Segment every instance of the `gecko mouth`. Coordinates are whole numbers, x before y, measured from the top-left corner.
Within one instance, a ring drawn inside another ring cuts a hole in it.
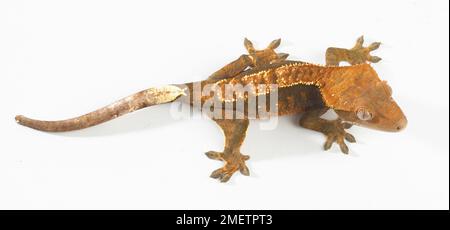
[[[401,131],[406,128],[407,124],[407,120],[406,117],[402,117],[397,121],[391,124],[392,125],[385,126],[385,128],[379,128],[380,130],[390,132],[397,132]]]

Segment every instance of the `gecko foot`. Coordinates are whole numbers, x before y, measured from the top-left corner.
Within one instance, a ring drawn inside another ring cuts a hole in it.
[[[278,63],[283,61],[286,60],[289,55],[290,54],[282,53],[276,53],[275,50],[281,43],[281,39],[277,39],[272,41],[265,49],[260,50],[256,50],[252,42],[246,38],[244,40],[244,45],[248,52],[250,56],[249,56],[252,63],[252,67],[262,67],[262,66],[274,63]]]
[[[352,125],[348,123],[344,123],[341,119],[338,119],[333,121],[329,121],[329,124],[323,129],[323,133],[327,136],[327,139],[324,145],[324,149],[326,150],[330,149],[333,143],[335,142],[339,145],[340,149],[344,154],[348,154],[349,150],[347,146],[344,141],[345,140],[351,143],[355,143],[356,141],[355,137],[352,135],[346,132],[345,129],[349,129]]]
[[[227,182],[235,172],[239,170],[242,174],[248,176],[250,171],[244,162],[250,158],[248,155],[244,155],[240,153],[225,153],[213,151],[206,152],[207,157],[211,159],[224,161],[225,165],[223,167],[213,171],[210,177],[217,179],[221,182]]]
[[[371,63],[376,63],[380,61],[381,59],[380,57],[374,56],[371,55],[370,52],[375,50],[378,49],[381,44],[380,42],[375,42],[366,47],[363,46],[364,41],[364,37],[362,36],[357,39],[355,46],[354,46],[351,50],[354,64],[359,63],[363,63],[366,61],[373,62]]]
[[[364,37],[362,36],[357,39],[356,43],[353,48],[349,49],[340,48],[332,47],[328,48],[326,52],[326,59],[327,65],[334,66],[338,66],[340,61],[345,61],[353,65],[369,62],[375,63],[380,62],[381,58],[377,56],[371,56],[371,52],[379,48],[381,42],[377,42],[371,43],[368,47],[363,46],[364,41]]]

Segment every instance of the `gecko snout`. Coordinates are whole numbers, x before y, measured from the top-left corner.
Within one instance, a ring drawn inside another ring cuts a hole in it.
[[[400,131],[404,129],[407,125],[407,121],[406,117],[404,117],[400,119],[396,124],[396,131]]]

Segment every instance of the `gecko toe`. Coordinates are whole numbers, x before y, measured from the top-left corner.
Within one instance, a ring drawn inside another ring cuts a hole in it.
[[[229,181],[232,175],[232,173],[226,173],[222,175],[223,176],[219,179],[220,181],[220,182],[224,183]]]
[[[345,133],[345,140],[346,140],[351,143],[355,143],[356,141],[355,137],[351,134],[347,133]]]
[[[350,129],[353,125],[350,123],[344,123],[342,124],[344,129]]]
[[[250,156],[248,155],[241,155],[243,161],[244,160],[245,161],[250,159]]]
[[[241,174],[246,175],[244,176],[248,176],[250,175],[248,167],[244,164],[241,164],[239,169]]]
[[[223,160],[223,153],[214,151],[209,151],[205,153],[206,156],[211,159],[216,160]]]
[[[340,149],[342,153],[347,154],[349,153],[349,149],[347,145],[345,144],[343,140],[342,140],[338,142],[339,144]]]
[[[329,150],[331,147],[333,143],[334,141],[335,143],[336,137],[333,135],[329,135],[327,138],[327,139],[324,145],[324,150]]]
[[[223,183],[229,181],[232,176],[236,170],[236,169],[226,167],[226,166],[223,167],[213,171],[210,176],[210,177],[214,179],[218,179],[219,181]]]
[[[220,169],[215,170],[211,173],[210,177],[216,179],[220,179],[222,177],[224,170],[223,172],[223,168],[218,168]]]

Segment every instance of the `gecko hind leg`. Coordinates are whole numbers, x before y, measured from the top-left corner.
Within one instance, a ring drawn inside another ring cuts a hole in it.
[[[249,123],[249,119],[212,119],[222,128],[225,138],[225,146],[223,152],[209,151],[205,155],[211,159],[220,160],[225,162],[224,166],[212,172],[211,177],[217,179],[221,182],[227,182],[235,172],[239,170],[242,174],[248,176],[249,174],[249,170],[245,163],[250,157],[246,155],[241,154],[240,148],[245,138],[246,133]]]
[[[219,80],[227,78],[233,77],[248,69],[259,67],[272,63],[276,63],[284,61],[289,55],[285,53],[276,53],[275,50],[281,43],[281,39],[277,39],[271,42],[265,49],[261,50],[256,50],[252,42],[246,38],[244,40],[244,45],[247,51],[248,51],[248,55],[246,54],[241,55],[240,57],[228,64],[212,74],[208,79],[211,80]]]
[[[345,140],[351,143],[356,143],[356,138],[345,130],[348,129],[352,126],[350,123],[344,123],[341,119],[331,120],[322,119],[320,116],[324,114],[328,109],[313,110],[315,111],[306,112],[301,118],[299,123],[302,127],[320,132],[326,135],[327,139],[324,145],[324,149],[327,150],[331,149],[332,144],[336,142],[339,146],[341,150],[344,154],[348,154],[349,150],[347,145],[345,144]]]
[[[217,71],[212,74],[208,79],[211,80],[218,80],[233,77],[244,71],[244,70],[252,65],[252,61],[250,57],[247,55],[241,55],[239,58],[232,62],[226,65]]]

